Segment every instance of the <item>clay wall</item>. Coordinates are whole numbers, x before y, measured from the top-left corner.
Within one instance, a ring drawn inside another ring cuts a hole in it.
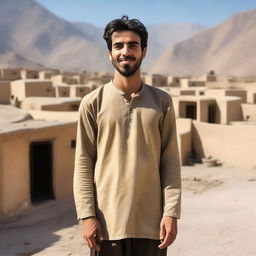
[[[255,158],[256,152],[255,146],[256,136],[256,125],[252,126],[246,125],[234,125],[236,126],[228,125],[212,124],[194,121],[193,122],[193,127],[192,131],[193,141],[193,148],[195,149],[198,159],[211,156],[218,159],[223,163],[228,164],[239,167],[247,166],[248,167],[256,167],[256,162]]]
[[[57,200],[72,195],[72,187],[73,173],[75,149],[72,144],[76,137],[76,123],[70,123],[68,124],[57,125],[49,127],[22,130],[5,134],[0,134],[0,180],[1,184],[0,189],[0,217],[9,216],[28,208],[32,207],[30,192],[30,144],[34,142],[48,141],[52,141],[52,172],[53,188],[54,198]]]
[[[10,81],[0,81],[0,104],[10,104],[11,91],[10,86]]]

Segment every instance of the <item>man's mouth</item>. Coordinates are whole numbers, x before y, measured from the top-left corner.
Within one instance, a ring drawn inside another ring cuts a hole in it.
[[[125,58],[119,58],[119,63],[122,63],[120,62],[124,63],[128,63],[132,61],[133,61],[137,60],[133,57],[127,57]]]

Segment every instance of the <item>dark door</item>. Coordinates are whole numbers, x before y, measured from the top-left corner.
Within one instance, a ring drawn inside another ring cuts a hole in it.
[[[43,142],[37,142],[31,143],[30,148],[30,168],[31,200],[33,204],[37,204],[46,200],[53,199],[52,172],[52,141],[45,141]]]
[[[208,122],[211,123],[215,123],[216,109],[216,105],[212,104],[213,105],[209,105],[208,108]]]
[[[197,111],[195,110],[197,110],[196,107],[196,103],[192,103],[194,104],[190,104],[186,105],[186,118],[188,118],[196,120]]]

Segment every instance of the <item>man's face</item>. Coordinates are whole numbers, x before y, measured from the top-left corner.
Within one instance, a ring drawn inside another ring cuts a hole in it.
[[[114,32],[112,35],[112,49],[109,53],[110,60],[111,60],[113,65],[118,72],[122,75],[126,77],[132,76],[139,68],[141,64],[142,60],[146,54],[146,48],[144,48],[142,52],[141,45],[141,40],[139,36],[135,32],[127,30],[129,31]]]

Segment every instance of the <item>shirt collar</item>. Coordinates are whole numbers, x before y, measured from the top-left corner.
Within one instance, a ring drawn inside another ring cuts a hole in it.
[[[113,87],[114,90],[120,94],[120,95],[125,96],[125,93],[121,90],[119,89],[114,85],[112,79],[110,82],[110,86]],[[142,85],[140,91],[139,90],[136,94],[135,92],[135,96],[141,96],[141,95],[144,91],[146,86],[144,82],[142,80]]]

